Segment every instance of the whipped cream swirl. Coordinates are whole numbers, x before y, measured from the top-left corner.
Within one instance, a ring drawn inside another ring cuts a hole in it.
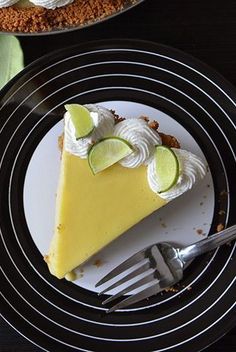
[[[20,0],[0,0],[0,8],[8,7],[13,5],[19,1]]]
[[[161,138],[157,132],[151,128],[145,120],[141,118],[137,119],[135,118],[131,118],[118,123],[115,127],[114,134],[116,136],[124,139],[132,145],[134,152],[120,161],[120,164],[124,167],[130,168],[134,168],[139,166],[143,164],[147,164],[150,158],[153,154],[155,150],[155,146],[162,143]]]
[[[113,135],[115,121],[113,113],[109,110],[101,106],[96,105],[92,104],[87,104],[89,105],[84,105],[89,111],[95,127],[93,131],[86,137],[76,140],[75,133],[75,129],[72,121],[70,117],[70,113],[67,111],[64,116],[65,125],[64,132],[64,142],[66,151],[79,157],[85,159],[88,157],[88,151],[91,146],[96,142],[105,137]]]
[[[176,198],[184,193],[188,190],[192,188],[195,183],[204,178],[206,174],[207,170],[205,165],[199,157],[195,155],[190,152],[180,149],[172,148],[176,155],[179,161],[180,167],[180,175],[176,184],[169,190],[158,195],[168,201],[172,200],[172,199]],[[147,170],[147,174],[149,185],[153,192],[158,193],[160,188],[157,177],[156,172],[156,161],[154,157],[153,160],[149,164]]]
[[[30,0],[34,5],[43,7],[49,9],[53,9],[53,10],[59,7],[61,7],[69,4],[73,2],[75,0]]]

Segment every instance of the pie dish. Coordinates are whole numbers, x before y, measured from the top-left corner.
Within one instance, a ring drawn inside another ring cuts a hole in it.
[[[0,0],[0,31],[4,32],[25,33],[44,33],[68,29],[71,30],[84,27],[98,22],[120,13],[128,9],[141,2],[137,0],[94,0],[92,1],[84,0],[5,0]]]

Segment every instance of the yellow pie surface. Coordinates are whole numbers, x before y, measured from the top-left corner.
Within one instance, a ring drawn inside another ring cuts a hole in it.
[[[60,175],[57,196],[55,228],[48,255],[46,257],[50,272],[58,278],[63,278],[69,272],[84,262],[112,241],[153,212],[166,204],[166,201],[153,192],[148,185],[145,166],[141,166],[137,168],[126,168],[116,164],[97,174],[93,175],[87,161],[71,154],[63,149],[62,154]]]

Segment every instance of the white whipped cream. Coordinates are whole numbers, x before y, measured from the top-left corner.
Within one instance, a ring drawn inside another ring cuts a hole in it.
[[[85,159],[88,157],[88,151],[91,146],[96,142],[105,137],[113,135],[114,128],[115,122],[114,116],[112,112],[104,107],[92,104],[87,104],[89,105],[84,105],[89,111],[95,127],[93,131],[86,137],[76,140],[75,133],[75,129],[72,121],[70,117],[70,113],[67,111],[64,115],[65,126],[64,131],[64,142],[66,151],[79,157]]]
[[[156,131],[149,127],[148,123],[143,119],[131,118],[118,123],[115,127],[114,131],[114,135],[118,137],[122,138],[127,141],[133,146],[134,152],[120,161],[120,164],[124,167],[130,168],[134,168],[139,166],[143,164],[147,164],[150,158],[153,154],[155,150],[155,146],[162,143],[161,138]]]
[[[19,1],[20,0],[0,0],[0,8],[8,7],[13,5]]]
[[[180,166],[180,175],[178,180],[176,184],[169,190],[158,195],[168,201],[172,200],[177,197],[184,193],[193,187],[194,184],[203,178],[206,174],[207,170],[205,165],[199,157],[195,155],[190,152],[180,149],[172,148],[178,158]],[[148,165],[147,174],[149,185],[153,192],[158,193],[160,189],[157,178],[156,173],[156,162],[154,157]]]
[[[59,7],[61,7],[69,4],[73,2],[75,0],[30,0],[34,5],[43,7],[49,9],[53,9],[53,10]]]

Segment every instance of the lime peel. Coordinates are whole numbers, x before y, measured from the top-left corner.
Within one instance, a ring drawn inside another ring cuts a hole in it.
[[[109,137],[101,140],[92,146],[89,151],[88,155],[88,159],[89,165],[93,173],[96,174],[101,171],[111,166],[125,157],[129,155],[133,152],[132,146],[125,140],[121,138],[117,137]]]
[[[167,191],[174,186],[177,182],[179,176],[180,168],[179,162],[177,157],[173,150],[166,146],[160,145],[156,147],[155,155],[156,167],[156,171],[157,181],[159,185],[160,189],[159,189],[158,193],[162,193]]]

